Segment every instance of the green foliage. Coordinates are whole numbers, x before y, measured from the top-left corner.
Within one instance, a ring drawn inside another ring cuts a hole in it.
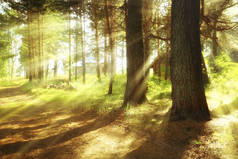
[[[215,62],[220,71],[219,73],[210,73],[210,77],[211,83],[208,88],[206,93],[207,95],[208,103],[212,112],[214,116],[231,113],[233,110],[237,109],[237,101],[238,97],[237,95],[238,87],[238,83],[237,79],[238,75],[238,64],[231,61],[227,54],[224,53],[222,54],[216,58]]]
[[[170,98],[171,94],[171,82],[168,80],[160,80],[157,76],[153,76],[148,82],[148,93],[147,93],[149,100],[158,100],[164,98]]]

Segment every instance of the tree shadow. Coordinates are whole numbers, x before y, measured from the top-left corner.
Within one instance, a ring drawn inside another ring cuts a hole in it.
[[[170,159],[193,158],[205,158],[208,156],[202,156],[204,152],[206,155],[209,153],[211,158],[218,158],[213,154],[212,154],[211,150],[206,150],[208,151],[206,154],[203,149],[200,156],[196,156],[196,151],[200,151],[200,146],[202,146],[205,144],[200,139],[201,136],[208,135],[206,131],[206,122],[182,121],[176,122],[172,122],[168,120],[169,112],[167,114],[160,118],[158,122],[162,124],[158,125],[156,124],[152,126],[150,130],[147,130],[148,134],[149,134],[145,142],[140,146],[134,150],[130,152],[123,157],[126,159]],[[191,154],[186,151],[190,149],[189,151],[192,151]],[[191,156],[194,155],[195,153],[195,156]]]
[[[103,116],[99,116],[92,122],[90,122],[82,126],[74,128],[70,130],[54,135],[41,139],[31,140],[12,143],[1,145],[0,146],[0,151],[3,156],[15,153],[19,153],[23,154],[38,149],[44,149],[51,146],[55,146],[62,143],[66,142],[72,139],[80,136],[91,131],[93,131],[106,126],[110,124],[117,119],[117,118],[123,111],[119,109],[115,110],[114,110]],[[64,122],[62,121],[57,124]],[[65,119],[69,121],[71,120],[67,119]]]
[[[21,87],[17,86],[19,87],[12,87],[8,88],[0,89],[0,98],[3,98],[12,97],[25,94],[21,89]]]

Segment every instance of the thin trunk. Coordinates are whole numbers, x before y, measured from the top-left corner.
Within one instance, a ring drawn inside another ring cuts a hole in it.
[[[218,52],[217,37],[217,31],[215,30],[213,30],[212,35],[212,53],[214,58],[218,56]],[[215,20],[214,24],[214,28],[216,28],[217,23]]]
[[[210,115],[206,99],[205,92],[203,84],[202,75],[200,34],[200,0],[182,0],[178,1],[174,0],[172,2],[172,20],[171,24],[172,28],[171,47],[171,70],[172,92],[172,105],[170,117],[170,120],[184,120],[188,119],[197,120],[210,120]]]
[[[84,43],[85,31],[85,18],[83,14],[84,13],[81,13],[80,18],[81,28],[80,26],[81,38],[81,45],[82,51],[81,49],[82,55],[82,72],[83,80],[83,84],[85,84],[86,80],[86,74],[85,76],[86,72],[86,68],[85,55]],[[84,10],[84,0],[83,0],[82,5],[82,10]]]
[[[70,18],[71,14],[70,11],[70,7],[69,5],[68,18],[68,34],[69,40],[68,38],[69,42],[69,55],[68,53],[69,61],[69,82],[71,82],[71,64],[72,66],[71,57],[71,16]]]
[[[31,14],[29,10],[27,13],[27,22],[28,38],[28,64],[29,62],[28,69],[28,73],[29,81],[32,81],[33,77],[32,72],[33,74],[32,67],[32,47],[31,32],[30,33],[31,29],[30,27],[31,27],[30,23],[31,25],[31,17],[30,19]]]
[[[14,70],[15,60],[13,58],[15,57],[12,57],[11,60],[11,81],[13,79],[14,75]]]
[[[75,71],[75,80],[79,79],[78,78],[78,68],[77,64],[79,60],[79,48],[78,50],[79,42],[79,33],[78,35],[79,29],[79,22],[78,17],[77,15],[76,24],[76,33],[75,37],[76,35],[75,40],[75,44],[76,42],[75,46],[76,44],[75,55],[75,64],[76,62]]]
[[[104,75],[107,76],[108,69],[107,65],[108,67],[108,60],[107,62],[108,54],[108,50],[107,39],[108,41],[107,34],[107,29],[106,28],[108,27],[105,27],[105,29],[104,33],[105,31],[104,36],[104,68],[103,66]]]
[[[45,75],[45,79],[47,79],[49,74],[49,61],[47,59],[46,64],[46,68]]]
[[[201,54],[202,65],[202,69],[203,81],[204,86],[205,86],[210,83],[210,82],[207,70],[204,58],[203,54]]]
[[[124,59],[125,55],[124,48],[125,50],[124,42],[123,40],[122,53],[121,59],[122,67],[122,76],[124,73]]]
[[[95,28],[96,34],[95,32],[96,44],[96,60],[97,68],[96,66],[97,76],[98,80],[101,81],[100,65],[100,61],[99,48],[99,37],[98,33],[99,35],[98,30],[98,22],[95,22]]]
[[[57,76],[58,68],[58,60],[56,58],[54,61],[54,78],[58,77]]]
[[[166,41],[166,53],[165,57],[166,55],[165,60],[165,80],[168,80],[169,72],[169,57],[170,57],[169,53],[170,55],[169,50],[169,43],[170,42]]]
[[[44,46],[43,48],[44,44],[44,15],[42,15],[41,18],[41,60],[42,58],[41,67],[41,74],[43,79],[44,77],[44,67],[45,63],[44,60],[45,62],[44,58],[45,60],[44,55]]]
[[[38,12],[37,18],[37,22],[38,36],[37,34],[38,40],[38,62],[39,60],[37,67],[38,73],[38,77],[41,81],[42,79],[42,74],[41,67],[42,63],[41,48],[41,33],[40,18],[40,12]]]
[[[110,78],[109,87],[108,94],[112,94],[113,86],[114,79],[115,73],[115,59],[114,48],[115,50],[114,43],[114,37],[112,29],[113,24],[113,20],[112,17],[114,16],[109,17],[108,4],[108,0],[104,0],[105,5],[105,9],[106,19],[107,25],[109,36],[110,51],[111,55],[111,61],[110,74]]]

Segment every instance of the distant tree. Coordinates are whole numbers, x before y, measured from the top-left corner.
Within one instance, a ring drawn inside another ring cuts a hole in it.
[[[111,56],[110,75],[110,80],[109,85],[108,94],[112,94],[113,88],[114,79],[115,75],[115,43],[115,34],[113,28],[114,30],[114,22],[113,7],[112,3],[114,2],[110,1],[110,4],[108,0],[104,0],[105,10],[105,14],[106,22],[109,38],[109,43]]]
[[[199,25],[200,21],[200,0],[182,0],[178,1],[174,0],[172,2],[172,21],[171,28],[172,26],[171,49],[171,70],[172,92],[172,105],[170,119],[173,120],[182,120],[186,119],[201,120],[210,120],[210,115],[206,99],[205,92],[203,84],[202,75],[200,34],[200,29]]]
[[[102,18],[102,14],[103,8],[101,8],[100,1],[98,0],[92,0],[90,4],[89,11],[90,18],[92,22],[93,29],[95,30],[95,36],[96,46],[94,50],[95,50],[96,66],[97,77],[100,82],[101,80],[101,75],[100,66],[100,62],[99,45],[99,27],[100,21]]]

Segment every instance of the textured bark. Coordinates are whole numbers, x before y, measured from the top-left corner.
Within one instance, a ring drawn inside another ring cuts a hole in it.
[[[210,115],[206,99],[205,94],[202,77],[201,58],[200,30],[199,26],[200,18],[200,0],[179,0],[172,0],[172,27],[171,50],[171,70],[172,92],[172,105],[170,117],[170,120],[182,120],[187,119],[198,120],[210,120]]]
[[[127,80],[126,91],[125,91],[123,107],[125,107],[128,103],[131,104],[135,105],[143,103],[146,99],[145,92],[146,94],[146,86],[144,81],[145,77],[144,64],[145,64],[144,60],[145,60],[143,43],[142,22],[142,0],[128,0],[128,17],[126,30],[127,50]]]

